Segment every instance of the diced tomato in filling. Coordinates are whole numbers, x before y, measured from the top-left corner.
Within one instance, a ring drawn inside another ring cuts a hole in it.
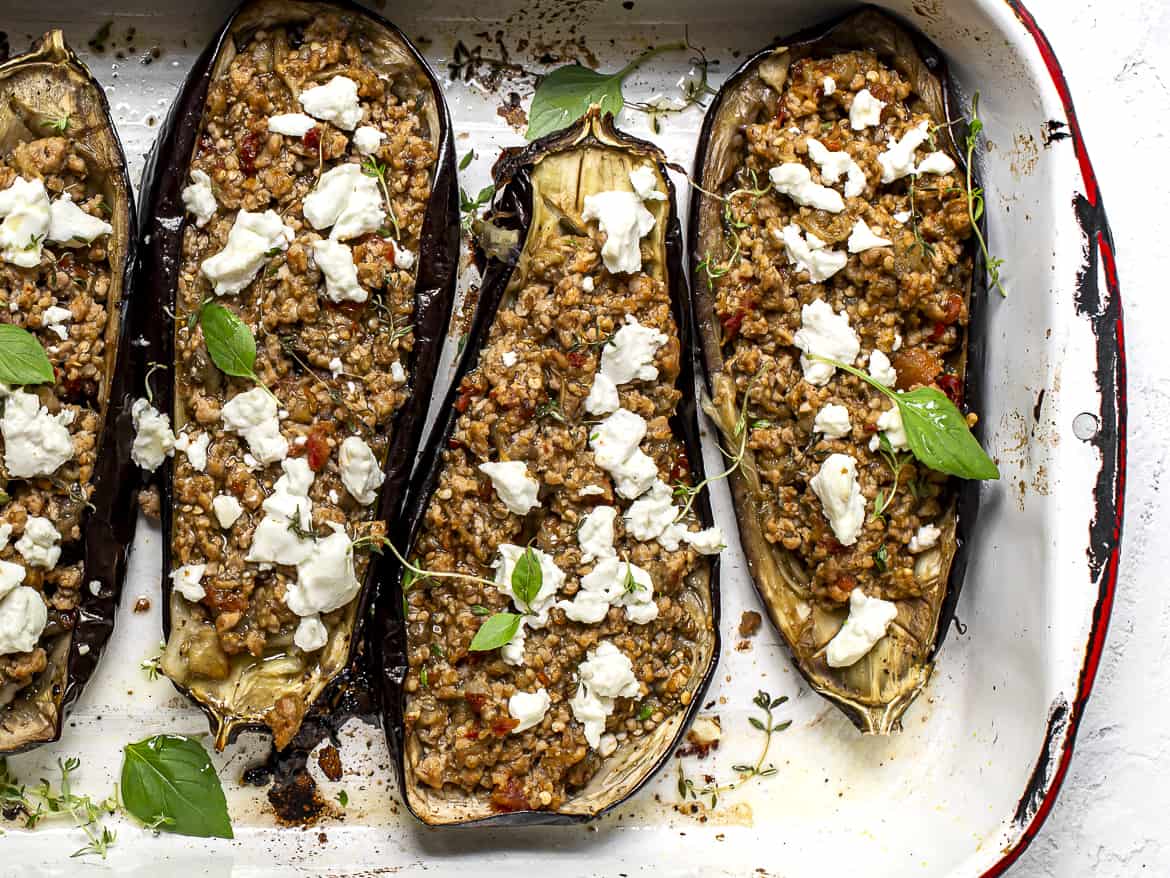
[[[510,733],[519,725],[519,720],[509,716],[499,716],[494,719],[491,726],[492,734],[498,737],[504,737]]]
[[[253,176],[256,172],[255,161],[260,151],[260,135],[254,132],[250,132],[244,137],[239,149],[239,157],[241,170],[248,176]]]
[[[731,341],[737,336],[747,313],[746,309],[741,308],[732,315],[723,321],[724,332],[726,341]]]
[[[505,786],[494,789],[491,795],[491,804],[497,811],[515,811],[522,810],[528,807],[528,803],[524,793],[523,785],[520,779],[514,777],[509,779]]]
[[[455,409],[460,413],[464,413],[468,408],[473,397],[472,389],[464,387],[461,391],[454,404]]]
[[[689,474],[689,460],[685,449],[680,446],[675,453],[670,474],[672,483],[684,481]]]
[[[482,712],[484,705],[487,700],[486,694],[480,693],[470,692],[464,694],[464,698],[471,710],[478,715]]]
[[[570,364],[576,368],[579,368],[585,365],[588,360],[588,355],[582,351],[570,351],[567,356],[567,359]]]
[[[310,150],[317,150],[320,140],[320,130],[318,126],[314,126],[308,130],[302,138],[302,142],[305,147]]]
[[[941,374],[935,378],[935,383],[942,392],[953,402],[957,405],[961,404],[963,396],[963,388],[961,380],[956,375],[946,374]]]
[[[931,340],[936,342],[942,339],[947,327],[947,324],[940,322],[936,322],[931,333]]]
[[[312,471],[317,472],[324,468],[331,455],[331,449],[324,430],[314,427],[308,434],[305,445],[307,460]]]

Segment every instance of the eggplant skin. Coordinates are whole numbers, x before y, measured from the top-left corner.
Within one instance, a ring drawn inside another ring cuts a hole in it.
[[[425,522],[426,509],[438,482],[443,452],[459,418],[456,402],[463,377],[477,365],[496,314],[503,301],[533,217],[533,170],[543,157],[571,149],[591,146],[624,150],[655,164],[666,187],[670,211],[664,234],[665,268],[682,352],[677,386],[685,388],[671,422],[676,436],[682,437],[696,484],[704,478],[696,400],[690,389],[695,383],[690,290],[684,270],[684,248],[673,186],[667,173],[664,156],[656,146],[617,131],[611,114],[601,114],[596,107],[572,125],[523,147],[504,150],[492,170],[497,194],[485,222],[493,234],[486,251],[482,234],[477,242],[476,260],[483,275],[479,299],[456,372],[412,478],[402,517],[394,522],[389,536],[407,557]],[[719,557],[709,556],[708,642],[699,645],[705,663],[686,710],[679,712],[676,723],[661,725],[662,734],[643,740],[643,748],[626,757],[604,777],[606,767],[590,783],[585,793],[569,799],[559,811],[533,810],[493,812],[476,799],[422,794],[408,767],[404,715],[407,694],[404,685],[409,667],[404,613],[403,568],[397,564],[380,595],[376,613],[379,625],[376,631],[384,729],[398,769],[403,801],[414,816],[428,825],[441,827],[562,825],[589,822],[619,806],[654,777],[679,746],[716,671],[720,645]],[[715,524],[706,491],[700,493],[694,507],[703,528]],[[595,790],[599,777],[602,788],[610,780],[612,788]]]
[[[774,114],[789,64],[807,56],[824,57],[841,51],[870,50],[912,84],[914,94],[940,123],[962,118],[959,99],[940,51],[912,28],[875,7],[868,7],[778,41],[747,59],[728,79],[709,105],[697,146],[693,175],[700,185],[693,189],[689,217],[689,243],[694,291],[694,318],[713,415],[718,423],[728,420],[724,401],[734,387],[723,371],[722,329],[715,313],[715,289],[699,263],[702,253],[713,251],[722,235],[720,202],[703,192],[719,192],[742,161],[742,127],[768,114]],[[795,666],[813,689],[837,705],[861,732],[886,734],[899,728],[902,715],[926,685],[954,613],[965,572],[970,541],[977,515],[979,488],[977,482],[959,481],[952,523],[941,542],[940,593],[934,602],[920,601],[911,613],[916,649],[903,651],[883,674],[896,680],[882,697],[860,697],[821,661],[815,668],[805,644],[795,643],[809,603],[802,598],[804,572],[795,556],[766,540],[759,519],[753,512],[754,457],[749,450],[744,466],[729,479],[742,542],[756,589],[772,621],[790,647]],[[960,360],[965,365],[964,398],[970,409],[981,409],[982,345],[965,345]],[[968,333],[977,337],[983,326],[987,294],[986,277],[979,254],[975,253],[969,307]],[[960,157],[966,126],[961,122],[941,126],[938,135],[947,139],[948,152]]]
[[[131,372],[130,318],[136,307],[134,276],[137,240],[134,195],[123,150],[111,117],[104,89],[64,40],[61,31],[47,32],[27,53],[0,63],[0,138],[6,147],[41,136],[26,126],[31,117],[59,116],[66,109],[78,126],[74,136],[91,156],[89,173],[104,190],[111,209],[110,257],[112,264],[106,363],[101,401],[103,407],[96,462],[92,478],[91,506],[82,521],[83,585],[72,631],[57,636],[55,644],[45,644],[49,662],[42,676],[0,709],[0,755],[14,754],[60,738],[64,721],[95,669],[113,628],[136,522],[137,468],[132,465]]]
[[[325,12],[345,15],[384,35],[429,90],[433,99],[432,136],[437,152],[431,192],[422,228],[415,287],[414,344],[410,369],[411,396],[396,414],[375,519],[393,521],[399,516],[410,471],[420,441],[440,355],[453,305],[459,253],[460,223],[455,148],[450,117],[440,83],[422,55],[399,29],[376,13],[347,0],[244,0],[226,21],[190,71],[149,154],[142,184],[141,256],[137,269],[140,282],[150,291],[149,306],[139,310],[134,336],[144,339],[135,364],[136,386],[142,387],[153,362],[175,363],[172,306],[178,288],[185,210],[180,196],[196,146],[209,87],[222,54],[234,51],[235,37],[248,35],[259,27],[302,24]],[[386,558],[373,554],[357,600],[354,626],[345,660],[308,707],[301,726],[317,728],[324,716],[336,723],[341,704],[367,703],[363,696],[342,690],[366,676],[367,632],[378,584],[389,576]],[[164,639],[171,634],[171,532],[173,515],[172,462],[169,457],[153,475],[160,497],[163,538],[162,576]],[[268,726],[257,718],[226,716],[175,682],[176,688],[195,702],[209,718],[217,749],[223,749],[245,730],[268,731]],[[171,381],[152,381],[157,408],[170,415],[174,410],[174,387]],[[349,712],[364,716],[368,708]]]

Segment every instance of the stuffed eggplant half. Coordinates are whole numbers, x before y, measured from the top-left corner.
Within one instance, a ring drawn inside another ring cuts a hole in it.
[[[102,89],[57,32],[53,30],[26,54],[0,64],[0,330],[0,394],[2,402],[3,469],[0,473],[0,755],[58,739],[66,713],[88,679],[111,632],[135,521],[128,407],[124,383],[129,345],[123,343],[123,317],[129,302],[134,246],[133,196],[122,151]]]
[[[962,578],[962,530],[973,522],[976,482],[962,482],[922,463],[895,393],[932,387],[962,406],[965,386],[973,272],[972,228],[965,171],[960,165],[944,65],[936,52],[884,14],[867,10],[753,56],[724,86],[708,111],[695,169],[701,185],[692,202],[692,261],[698,324],[711,395],[710,412],[729,446],[743,455],[731,482],[741,537],[756,587],[806,679],[865,732],[889,733],[924,685]],[[951,411],[972,446],[961,416],[940,394],[934,397]],[[978,478],[995,477],[987,459]]]
[[[490,821],[515,825],[588,819],[623,801],[663,764],[697,708],[718,656],[716,558],[723,544],[706,502],[693,394],[686,287],[673,191],[656,148],[621,134],[596,109],[572,127],[502,156],[495,168],[498,195],[482,229],[484,279],[474,321],[453,387],[412,486],[399,593],[388,605],[384,661],[386,731],[400,753],[406,803],[420,819],[435,826]]]
[[[386,519],[394,516],[416,451],[453,295],[459,226],[450,123],[438,84],[421,57],[398,30],[380,18],[350,4],[263,2],[243,4],[192,72],[159,141],[150,175],[143,272],[159,303],[143,333],[153,341],[144,359],[174,366],[170,374],[144,362],[147,385],[155,387],[155,405],[137,411],[138,440],[155,443],[164,534],[165,633],[162,671],[209,714],[220,749],[244,726],[270,729],[278,750],[286,746],[332,681],[339,681],[360,642]]]

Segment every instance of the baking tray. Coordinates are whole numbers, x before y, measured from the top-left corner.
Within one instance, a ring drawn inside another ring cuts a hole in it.
[[[1114,595],[1124,489],[1125,371],[1120,293],[1102,200],[1059,63],[1027,8],[1009,0],[891,0],[882,4],[921,30],[942,49],[962,90],[979,89],[989,143],[982,162],[992,250],[1004,259],[1009,298],[989,301],[983,330],[986,444],[1004,473],[1000,482],[984,485],[979,525],[955,623],[928,689],[907,714],[902,734],[863,739],[835,709],[806,690],[772,629],[741,642],[733,630],[744,609],[758,609],[738,544],[723,553],[724,654],[709,697],[726,733],[717,751],[684,760],[689,774],[731,778],[730,765],[755,758],[758,740],[748,721],[757,688],[792,698],[781,711],[794,724],[773,741],[777,775],[723,796],[715,809],[679,807],[675,773],[668,771],[615,814],[585,827],[450,831],[423,830],[405,814],[380,730],[354,722],[342,731],[343,779],[330,783],[310,759],[326,808],[312,827],[279,826],[263,789],[243,785],[241,776],[267,752],[263,740],[249,735],[216,759],[237,830],[234,842],[156,836],[127,822],[110,821],[119,836],[107,859],[70,859],[80,833],[59,822],[26,832],[5,824],[0,875],[73,875],[79,870],[144,876],[433,873],[514,876],[519,869],[568,874],[778,875],[993,876],[1007,870],[1044,823],[1068,766],[1078,725],[1095,676]],[[493,82],[485,65],[451,82],[456,45],[538,72],[574,59],[612,71],[646,47],[688,38],[711,58],[711,83],[717,87],[745,56],[773,39],[855,7],[830,0],[748,0],[718,4],[693,0],[528,0],[450,0],[436,3],[374,4],[415,40],[445,81],[460,155],[474,148],[478,156],[463,173],[466,189],[477,192],[501,147],[524,142],[507,120],[509,103],[526,105],[533,81],[524,77]],[[0,25],[15,52],[48,28],[61,27],[107,89],[136,181],[156,130],[188,67],[231,9],[230,2],[5,0]],[[10,760],[22,779],[50,776],[59,756],[81,758],[76,787],[100,797],[117,781],[123,744],[158,732],[205,734],[205,720],[164,681],[149,681],[139,663],[158,652],[160,533],[146,523],[139,528],[115,637],[59,743]],[[652,131],[646,115],[626,110],[621,125],[658,143],[672,160],[689,169],[702,114],[694,107]],[[654,58],[626,82],[629,100],[676,95],[691,53],[677,51]],[[717,520],[730,530],[734,520],[725,485],[711,492]],[[114,23],[102,54],[85,45],[108,20]],[[710,432],[704,438],[708,467],[719,464]],[[690,192],[685,176],[675,175],[682,206]],[[132,612],[140,595],[151,599],[150,612]],[[349,804],[343,809],[333,798],[344,788]]]

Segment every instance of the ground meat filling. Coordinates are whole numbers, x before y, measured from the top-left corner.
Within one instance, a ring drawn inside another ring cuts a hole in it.
[[[365,442],[382,468],[390,441],[392,419],[407,399],[413,335],[414,265],[436,157],[414,88],[375,66],[344,18],[322,14],[302,30],[280,28],[256,31],[209,90],[201,135],[190,174],[206,173],[218,208],[202,228],[188,216],[182,246],[183,263],[176,305],[176,435],[208,438],[205,469],[196,469],[187,453],[175,451],[172,566],[206,565],[201,583],[206,593],[193,610],[215,632],[192,651],[192,672],[214,679],[225,679],[233,656],[260,658],[290,648],[299,617],[285,603],[286,590],[297,578],[296,566],[245,561],[283,465],[257,463],[244,436],[226,428],[221,416],[228,400],[255,387],[250,381],[228,377],[212,363],[196,316],[203,302],[216,300],[245,320],[257,341],[256,375],[277,398],[280,435],[288,442],[288,459],[303,458],[314,475],[308,498],[312,505],[310,531],[320,540],[342,527],[352,538],[385,530],[375,519],[377,501],[359,502],[342,481],[341,445],[352,436]],[[329,228],[315,229],[302,206],[323,175],[347,163],[360,164],[391,208],[381,229],[347,240],[366,301],[332,302],[312,245],[330,236]],[[241,210],[257,213],[272,210],[294,234],[286,249],[272,248],[255,278],[241,292],[217,297],[200,264],[222,250]],[[341,76],[356,82],[362,125],[383,134],[373,150],[360,151],[358,134],[319,119],[301,136],[270,132],[269,117],[305,113],[298,96]],[[212,502],[225,495],[239,504],[240,516],[225,528]],[[369,553],[356,552],[356,576],[362,581]],[[330,631],[348,606],[321,616]]]
[[[962,171],[911,173],[884,184],[880,155],[925,121],[927,136],[912,158],[920,164],[932,152],[946,148],[934,120],[917,106],[909,84],[869,52],[852,52],[794,63],[773,119],[745,127],[746,159],[730,187],[769,191],[733,198],[725,227],[735,259],[712,267],[716,313],[723,327],[726,370],[735,377],[740,405],[748,393],[748,446],[755,454],[762,489],[755,500],[768,539],[800,557],[809,572],[814,596],[830,604],[844,603],[857,585],[873,598],[898,599],[921,594],[925,585],[914,576],[915,554],[951,501],[948,478],[919,464],[906,452],[897,450],[895,467],[872,443],[890,400],[857,378],[839,370],[821,387],[805,379],[794,338],[802,326],[802,307],[823,299],[837,315],[845,314],[861,345],[854,365],[868,369],[871,351],[885,353],[895,370],[898,389],[933,385],[960,403],[962,382],[956,368],[965,337],[971,261],[964,243],[971,233]],[[864,191],[844,198],[844,210],[837,212],[801,205],[770,183],[769,171],[784,163],[799,163],[811,171],[811,182],[848,193],[847,177],[827,181],[809,143],[815,139],[828,151],[847,153],[865,175]],[[835,452],[855,457],[866,519],[855,543],[842,546],[810,484],[826,457]],[[816,284],[803,263],[791,264],[783,230],[794,224],[805,241],[848,257],[842,269]],[[828,403],[845,407],[851,431],[834,439],[813,428],[816,417]],[[856,129],[849,116],[854,104],[869,97],[881,102],[880,123]],[[853,252],[849,242],[859,219],[888,244]]]
[[[108,235],[99,235],[90,245],[72,241],[70,246],[44,239],[29,245],[42,247],[39,265],[24,268],[0,259],[0,319],[33,333],[54,367],[55,383],[22,388],[35,395],[50,414],[73,413],[68,427],[74,454],[51,475],[18,480],[4,470],[0,488],[0,527],[12,528],[0,549],[0,560],[21,565],[26,571],[21,585],[38,591],[46,604],[48,620],[37,647],[29,652],[0,655],[0,703],[6,703],[47,667],[46,644],[74,627],[83,575],[80,522],[91,492],[106,385],[107,334],[112,272]],[[113,209],[100,193],[100,180],[91,178],[82,140],[53,136],[20,143],[0,153],[0,192],[9,189],[19,179],[42,182],[52,203],[67,197],[85,213],[107,222]],[[47,518],[60,534],[61,557],[51,569],[32,565],[16,548],[30,517]]]
[[[680,347],[666,284],[643,273],[612,275],[602,269],[599,240],[565,234],[530,254],[525,284],[500,308],[476,367],[464,377],[456,405],[459,415],[415,550],[417,563],[430,570],[460,572],[490,579],[500,544],[528,545],[550,556],[566,575],[558,597],[571,601],[596,560],[584,558],[578,532],[584,517],[599,505],[615,506],[615,554],[650,573],[658,617],[646,624],[633,624],[622,607],[611,607],[597,625],[571,621],[560,606],[551,608],[547,627],[527,629],[522,664],[508,664],[500,650],[469,652],[469,645],[487,614],[511,609],[511,602],[491,584],[433,579],[413,587],[407,594],[408,656],[406,728],[420,748],[413,770],[419,782],[437,790],[449,786],[487,797],[497,810],[555,809],[594,775],[617,743],[646,734],[687,705],[693,668],[690,648],[701,634],[680,599],[687,576],[706,562],[685,542],[670,552],[660,542],[635,540],[622,517],[632,501],[619,497],[610,475],[595,462],[588,440],[601,419],[583,407],[601,360],[603,344],[630,316],[668,336],[654,357],[658,378],[620,385],[620,404],[649,422],[641,448],[654,460],[660,478],[672,485],[691,484],[687,455],[668,422],[681,395],[674,385],[679,372]],[[577,668],[602,641],[609,641],[631,660],[640,695],[617,698],[597,750],[591,747],[569,704],[577,690]],[[539,502],[526,516],[509,512],[478,465],[499,460],[522,461],[540,483]],[[547,712],[536,725],[518,733],[508,705],[512,695],[544,689],[550,698]],[[682,522],[696,528],[693,512]]]

